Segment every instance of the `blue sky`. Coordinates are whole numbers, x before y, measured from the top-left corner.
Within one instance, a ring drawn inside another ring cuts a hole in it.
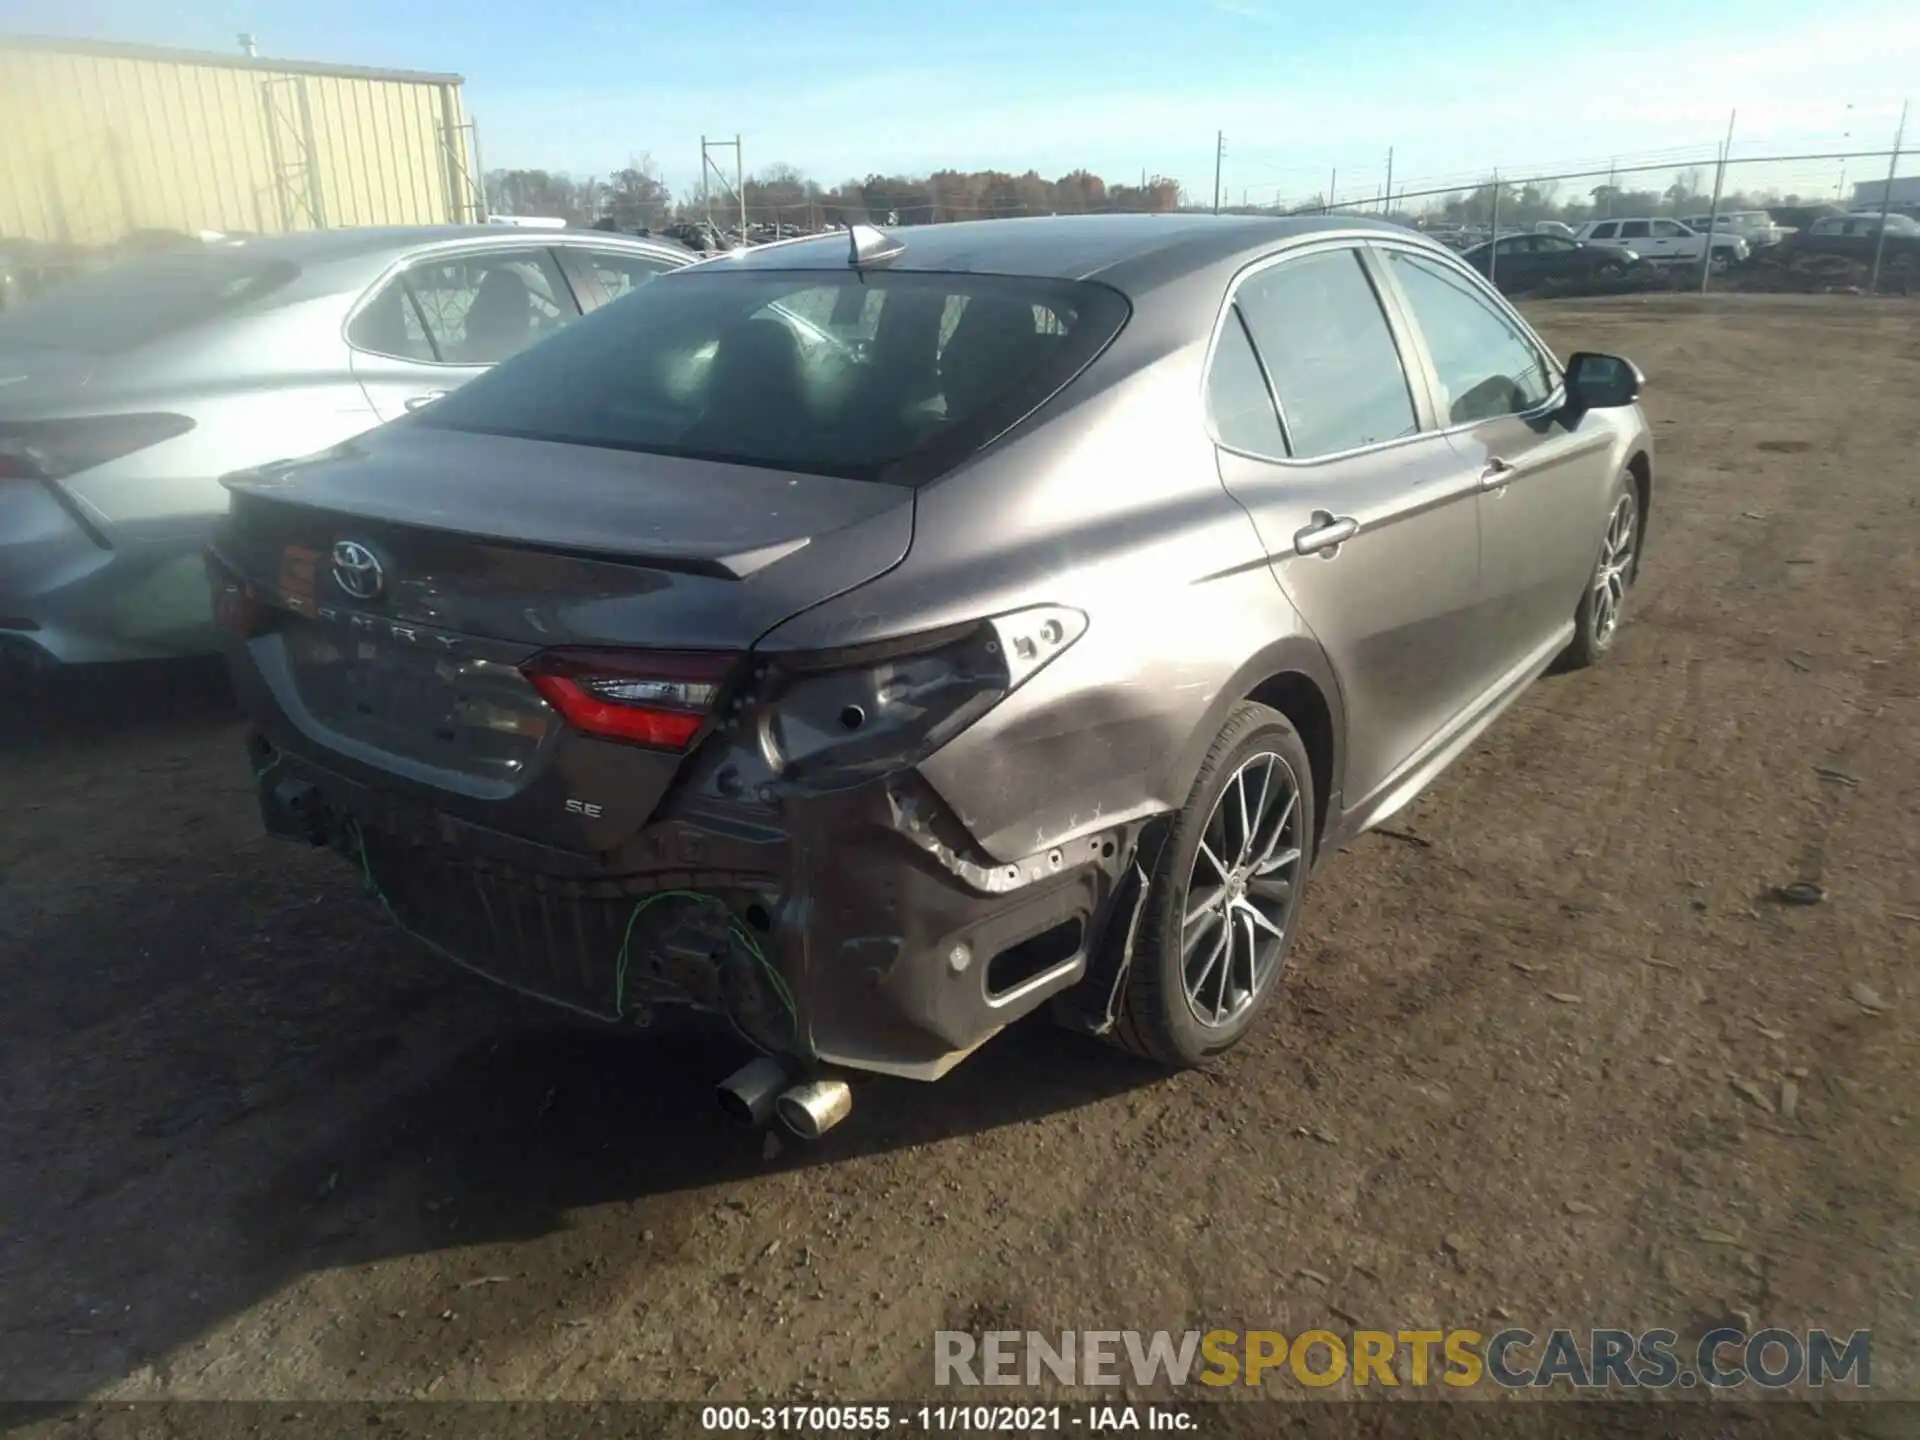
[[[1057,175],[1082,164],[1115,180],[1170,173],[1201,199],[1212,194],[1214,132],[1226,131],[1225,187],[1230,200],[1305,197],[1339,170],[1339,194],[1374,193],[1394,146],[1397,184],[1606,164],[1609,157],[1708,158],[1737,107],[1736,155],[1886,146],[1905,92],[1920,98],[1920,28],[1910,0],[1809,4],[1804,0],[1668,1],[1360,0],[1347,6],[1258,0],[981,0],[969,5],[886,4],[871,0],[709,0],[660,6],[588,0],[562,5],[490,0],[4,0],[0,29],[228,50],[241,30],[257,35],[262,54],[462,73],[488,164],[602,173],[645,151],[677,191],[697,183],[699,135],[742,135],[748,168],[785,160],[828,183],[867,172],[992,167]],[[1830,162],[1735,177],[1807,190],[1836,183]]]

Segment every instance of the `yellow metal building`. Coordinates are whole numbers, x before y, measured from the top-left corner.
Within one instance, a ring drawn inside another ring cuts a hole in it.
[[[109,243],[143,230],[273,233],[340,226],[445,223],[485,219],[475,136],[463,114],[460,76],[360,68],[102,42],[0,38],[0,237],[86,244]]]

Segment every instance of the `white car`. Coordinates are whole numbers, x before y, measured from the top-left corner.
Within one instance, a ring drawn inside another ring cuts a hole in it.
[[[1633,250],[1646,262],[1654,264],[1700,263],[1711,243],[1713,262],[1716,268],[1746,260],[1752,251],[1746,240],[1736,234],[1715,232],[1711,237],[1676,220],[1656,217],[1632,217],[1587,221],[1575,235],[1583,244]]]

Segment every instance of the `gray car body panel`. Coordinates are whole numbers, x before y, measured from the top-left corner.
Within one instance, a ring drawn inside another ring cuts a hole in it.
[[[0,352],[0,423],[136,413],[179,413],[196,423],[184,434],[51,483],[52,493],[0,500],[0,615],[26,617],[38,626],[26,636],[42,657],[69,664],[166,657],[215,651],[200,553],[228,502],[219,478],[233,471],[320,452],[381,423],[344,332],[356,307],[403,267],[442,253],[571,247],[624,251],[683,265],[693,257],[670,247],[601,232],[511,232],[498,227],[450,226],[326,231],[245,241],[247,252],[300,265],[299,276],[247,307],[122,353],[98,356],[70,351]],[[411,392],[448,391],[486,368],[390,362],[410,376]],[[58,290],[34,303],[57,313]]]
[[[1323,855],[1403,805],[1525,689],[1564,646],[1624,469],[1650,472],[1651,444],[1638,408],[1570,415],[1559,392],[1534,414],[1454,428],[1437,423],[1438,385],[1402,298],[1369,260],[1407,366],[1422,432],[1404,440],[1304,465],[1230,452],[1209,432],[1204,381],[1222,316],[1241,277],[1323,245],[1406,248],[1445,264],[1512,320],[1513,309],[1450,253],[1386,224],[1171,216],[988,222],[908,230],[896,267],[1093,278],[1127,296],[1132,318],[1078,378],[947,476],[866,502],[847,483],[740,472],[716,486],[709,514],[687,498],[610,499],[632,483],[721,482],[725,467],[543,445],[580,477],[579,514],[541,515],[499,488],[529,468],[527,443],[400,424],[258,487],[310,510],[309,543],[364,537],[379,547],[386,522],[618,560],[635,592],[614,611],[557,597],[533,632],[496,618],[482,622],[495,642],[530,646],[557,635],[606,643],[751,645],[756,677],[822,654],[929,634],[1042,605],[1085,616],[1080,637],[929,757],[867,782],[825,789],[780,773],[755,737],[763,702],[744,698],[676,768],[591,739],[543,731],[544,761],[498,795],[458,787],[304,728],[271,635],[234,650],[242,693],[282,762],[351,814],[382,815],[371,791],[417,811],[465,854],[494,853],[574,885],[619,885],[623,899],[695,884],[768,914],[765,951],[791,984],[805,1022],[789,1047],[799,1057],[928,1078],[943,1072],[1011,1019],[1081,984],[1113,983],[1099,962],[1130,930],[1121,904],[1146,835],[1186,800],[1204,756],[1231,710],[1250,696],[1313,696],[1326,747],[1315,759]],[[1080,946],[1010,992],[995,995],[970,961],[1072,920]],[[829,269],[846,265],[846,237],[824,237],[707,261],[701,267]],[[1296,551],[1293,537],[1321,511],[1353,517],[1358,532],[1330,555]],[[766,502],[783,482],[805,492],[791,513],[730,514]],[[605,814],[560,816],[561,796],[605,797]],[[710,566],[697,583],[644,576]],[[434,488],[435,455],[461,481]]]

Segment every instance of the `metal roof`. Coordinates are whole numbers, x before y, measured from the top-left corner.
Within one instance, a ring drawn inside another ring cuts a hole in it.
[[[190,50],[142,44],[42,36],[0,36],[0,51],[14,49],[183,65],[208,66],[284,74],[305,74],[346,79],[459,86],[465,82],[459,74],[412,71]]]
[[[1199,213],[1074,215],[973,221],[895,228],[886,232],[904,243],[904,250],[886,268],[897,270],[991,273],[1073,279],[1101,278],[1122,289],[1148,288],[1292,238],[1328,231],[1375,231],[1408,237],[1417,233],[1389,222],[1345,216],[1317,217],[1221,216]],[[844,231],[742,251],[707,263],[769,269],[836,269],[848,266],[849,239]]]

